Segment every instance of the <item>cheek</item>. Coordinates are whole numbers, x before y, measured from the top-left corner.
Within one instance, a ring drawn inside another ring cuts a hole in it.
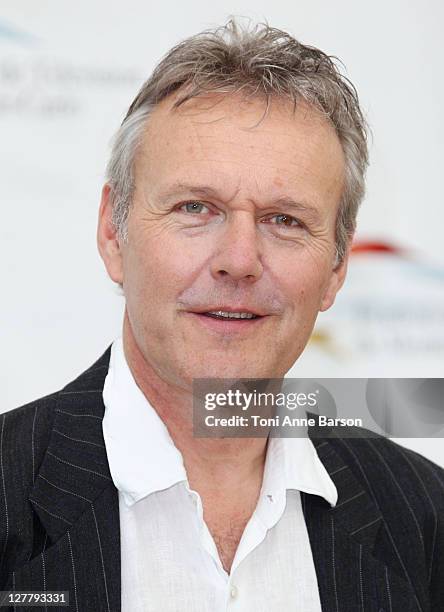
[[[178,248],[176,243],[172,244],[166,240],[158,241],[154,240],[137,245],[129,245],[124,262],[124,285],[133,295],[133,299],[143,302],[146,309],[158,308],[158,314],[160,314],[167,301],[173,301],[179,292],[185,288],[192,278],[193,268],[188,257],[184,254],[183,249]]]
[[[313,310],[315,316],[317,314],[324,291],[325,281],[325,271],[313,258],[300,255],[293,258],[288,258],[279,262],[273,267],[275,281],[282,290],[287,298],[290,309],[295,314],[305,311]]]

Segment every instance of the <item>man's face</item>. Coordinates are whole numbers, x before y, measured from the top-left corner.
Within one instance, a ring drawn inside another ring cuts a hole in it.
[[[345,264],[335,268],[335,222],[343,186],[344,162],[342,148],[333,127],[315,111],[301,102],[293,114],[293,103],[274,99],[264,120],[264,100],[211,95],[192,100],[172,112],[173,95],[157,106],[147,124],[142,145],[135,163],[135,192],[129,219],[127,243],[107,249],[102,239],[101,250],[112,279],[123,284],[131,333],[147,365],[166,382],[187,387],[197,377],[280,377],[286,373],[304,349],[319,311],[329,308],[344,278]],[[258,316],[242,320],[222,318],[218,313],[250,313]],[[106,189],[102,203],[102,222],[109,218],[109,206]]]

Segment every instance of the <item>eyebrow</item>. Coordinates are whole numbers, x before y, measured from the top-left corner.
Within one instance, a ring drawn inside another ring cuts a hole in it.
[[[217,190],[207,185],[197,185],[184,182],[178,182],[171,185],[159,194],[161,199],[176,197],[185,192],[196,197],[215,197],[218,199],[223,200]],[[271,203],[272,206],[281,206],[290,209],[292,209],[300,213],[305,213],[311,217],[315,221],[320,221],[320,214],[318,209],[304,202],[300,202],[286,196],[283,196],[278,198]]]

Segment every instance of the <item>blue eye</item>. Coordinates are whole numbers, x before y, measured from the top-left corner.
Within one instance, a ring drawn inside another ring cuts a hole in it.
[[[198,214],[202,212],[208,212],[208,208],[203,204],[199,202],[191,201],[193,202],[187,202],[181,205],[182,210],[185,206],[185,211],[191,213]],[[203,211],[203,209],[206,209],[206,211]]]

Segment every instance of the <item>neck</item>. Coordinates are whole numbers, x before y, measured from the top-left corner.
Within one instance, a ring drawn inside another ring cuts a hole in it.
[[[166,426],[172,439],[182,455],[190,484],[204,487],[209,483],[217,483],[218,488],[232,488],[253,480],[262,479],[267,440],[263,438],[196,438],[193,434],[193,421],[192,417],[193,403],[192,390],[186,386],[180,387],[162,378],[141,352],[134,337],[126,312],[123,330],[123,343],[126,360],[136,383]]]

